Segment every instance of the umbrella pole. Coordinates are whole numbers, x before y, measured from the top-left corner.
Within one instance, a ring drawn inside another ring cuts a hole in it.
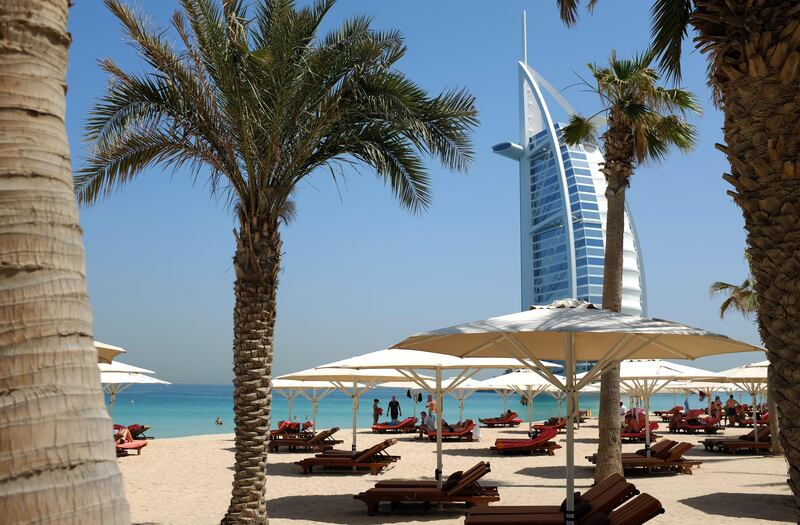
[[[289,391],[288,394],[287,398],[288,402],[288,421],[292,422],[293,403],[294,395],[295,395],[293,391]]]
[[[351,449],[354,454],[356,452],[357,442],[357,414],[359,402],[357,394],[357,384],[355,380],[353,381],[352,400],[353,405],[352,424],[352,444]]]
[[[574,383],[575,375],[574,334],[569,334],[565,335],[567,349],[565,362],[567,375],[566,379],[567,395],[567,419],[566,436],[567,442],[566,459],[567,463],[566,474],[566,495],[565,524],[570,525],[575,524],[574,505],[574,419],[575,402],[574,395],[575,381]]]
[[[436,408],[437,412],[436,431],[437,466],[435,472],[435,478],[437,482],[437,486],[440,490],[442,487],[442,429],[443,424],[442,419],[442,392],[441,394],[442,373],[441,368],[436,368]]]
[[[753,422],[754,430],[754,442],[756,446],[754,452],[758,455],[758,426],[756,410],[756,396],[754,391],[751,391],[752,401],[753,406],[752,411]]]
[[[532,424],[533,412],[531,390],[530,385],[527,390],[528,410],[529,436],[532,432]]]
[[[651,456],[650,448],[651,440],[650,432],[649,415],[649,406],[650,398],[649,394],[644,396],[645,424],[645,445],[646,455],[649,459]]]
[[[116,391],[112,389],[110,393],[109,402],[109,417],[113,417],[113,409],[115,401],[116,395]]]

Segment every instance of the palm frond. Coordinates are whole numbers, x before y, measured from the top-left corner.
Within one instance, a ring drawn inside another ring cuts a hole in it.
[[[651,8],[651,47],[653,51],[659,58],[659,65],[666,73],[668,79],[679,81],[681,77],[681,67],[680,63],[682,42],[688,33],[688,25],[693,6],[691,0],[655,0]]]
[[[580,115],[574,114],[570,116],[568,124],[561,128],[565,142],[570,145],[575,146],[587,143],[595,144],[598,132],[595,119],[587,118]]]

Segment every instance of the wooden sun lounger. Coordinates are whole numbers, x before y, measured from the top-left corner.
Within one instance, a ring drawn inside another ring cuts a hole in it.
[[[621,439],[631,441],[642,441],[646,439],[646,433],[643,428],[640,432],[621,432]],[[653,432],[659,428],[658,422],[650,422],[649,428],[651,441],[655,441],[661,437]]]
[[[141,450],[148,444],[148,440],[134,440],[129,442],[123,443],[115,443],[116,448],[117,456],[124,456],[129,454],[129,451],[135,450],[138,456],[141,454]]]
[[[665,512],[665,510],[660,502],[651,495],[645,493],[639,495],[621,507],[608,514],[609,525],[641,525]]]
[[[764,451],[769,451],[771,448],[771,441],[768,437],[766,440],[756,442],[755,440],[751,441],[739,440],[724,441],[718,445],[720,450],[728,454],[735,454],[740,451],[749,450],[753,452]]]
[[[678,444],[677,442],[668,439],[664,439],[650,447],[650,452],[651,456],[656,456],[660,454],[664,454]],[[646,449],[641,449],[635,452],[622,453],[623,461],[626,457],[629,458],[636,459],[640,457],[646,457],[647,453]],[[592,463],[596,463],[597,454],[594,454],[590,456],[584,456]]]
[[[429,487],[437,487],[437,483],[436,480],[387,480],[385,481],[380,481],[375,484],[375,488],[386,488]],[[474,472],[480,471],[485,468],[486,463],[482,461],[462,473],[462,476],[468,476],[474,474]],[[478,484],[477,480],[475,483]]]
[[[724,443],[735,441],[753,442],[755,437],[755,430],[754,430],[746,434],[742,435],[737,438],[728,438],[724,437],[720,438],[711,438],[700,441],[704,446],[706,450],[712,450],[715,448],[721,448],[721,444]],[[768,427],[759,428],[759,441],[768,441],[770,436],[770,431]]]
[[[519,425],[522,421],[518,416],[517,412],[512,412],[511,414],[502,417],[488,418],[479,419],[479,422],[487,427],[505,426],[514,427]]]
[[[380,502],[390,502],[393,510],[400,502],[422,502],[426,511],[432,503],[465,503],[468,507],[488,505],[490,502],[499,501],[499,494],[496,487],[484,487],[476,482],[491,470],[489,463],[484,463],[480,468],[474,468],[464,473],[455,473],[447,479],[441,489],[434,487],[407,486],[401,487],[375,487],[354,496],[354,499],[362,501],[367,505],[367,511],[369,515],[377,514]]]
[[[417,421],[417,418],[413,417],[408,417],[394,425],[384,423],[380,423],[371,427],[373,432],[378,433],[382,433],[391,432],[395,433],[408,432],[414,432]]]
[[[690,443],[679,443],[667,451],[650,457],[642,457],[638,458],[628,457],[623,458],[622,462],[624,470],[637,469],[646,469],[651,472],[654,471],[667,471],[691,475],[693,467],[698,466],[703,462],[686,460],[682,455],[694,446]]]
[[[331,439],[332,435],[339,430],[338,426],[318,433],[316,435],[305,438],[301,437],[288,437],[270,440],[268,445],[270,452],[275,452],[279,451],[280,447],[285,447],[290,450],[301,449],[308,451],[313,449],[322,451],[333,448],[334,445],[342,443],[344,441]]]
[[[547,429],[554,429],[557,431],[559,431],[566,428],[567,422],[565,418],[561,418],[556,422],[552,423],[533,424],[533,429],[541,431]]]
[[[319,454],[314,457],[304,459],[296,463],[302,470],[304,474],[310,474],[315,466],[332,469],[368,469],[372,475],[376,475],[391,462],[385,459],[380,459],[380,453],[393,444],[396,443],[396,439],[388,439],[354,455],[328,454]]]
[[[547,427],[539,433],[536,437],[529,439],[504,439],[498,438],[490,449],[496,451],[501,454],[518,453],[525,453],[532,454],[538,452],[554,455],[554,450],[562,447],[551,440],[558,435],[558,431],[552,427]]]
[[[464,439],[468,441],[473,441],[473,430],[476,426],[472,420],[467,420],[465,428],[459,431],[442,431],[442,440],[456,440],[460,441]],[[430,440],[436,440],[436,431],[429,431],[427,435]]]
[[[528,519],[532,519],[536,523],[540,523],[535,519],[539,515],[557,516],[560,520],[559,524],[564,522],[564,515],[559,505],[518,505],[508,506],[502,505],[476,508],[471,510],[464,525],[477,525],[493,523],[513,523],[517,521],[521,523],[526,523],[525,518],[516,518],[512,516],[524,516]],[[591,505],[591,510],[580,518],[585,519],[598,512],[607,513],[639,493],[635,486],[627,482],[624,477],[618,474],[614,474],[589,489],[580,497]]]

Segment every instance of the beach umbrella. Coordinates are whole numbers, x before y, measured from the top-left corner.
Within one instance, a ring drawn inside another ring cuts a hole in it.
[[[330,365],[324,365],[318,367],[280,376],[278,379],[282,379],[302,381],[327,381],[335,385],[337,389],[352,398],[352,451],[356,452],[357,442],[357,416],[360,397],[379,383],[398,380],[405,380],[406,376],[394,369],[376,369],[364,370],[341,368],[324,368]]]
[[[737,389],[751,394],[754,432],[756,443],[758,440],[758,419],[756,411],[757,402],[756,397],[759,393],[765,392],[767,388],[769,360],[765,360],[760,362],[746,364],[732,369],[722,371],[718,374],[723,377],[726,382],[737,387]],[[771,417],[775,417],[774,413]]]
[[[465,380],[458,383],[456,387],[450,390],[449,394],[459,402],[459,422],[463,421],[463,411],[464,401],[470,396],[478,390],[484,389],[481,382],[471,378]],[[450,377],[442,380],[442,387],[447,390],[451,385],[457,381],[457,377]]]
[[[579,389],[599,377],[603,369],[623,359],[662,358],[690,359],[723,353],[761,350],[755,346],[700,329],[665,320],[644,318],[600,309],[588,303],[574,300],[564,300],[545,306],[536,306],[526,311],[416,334],[397,343],[393,348],[404,349],[408,348],[460,357],[495,357],[512,356],[535,365],[532,369],[541,374],[567,395],[566,506],[566,523],[574,523],[574,422]],[[565,382],[561,380],[540,363],[542,359],[565,361]],[[595,361],[596,365],[580,380],[576,380],[575,369],[577,361]]]
[[[685,381],[693,379],[702,380],[711,380],[721,377],[717,373],[689,366],[658,359],[633,359],[622,361],[619,366],[620,374],[620,388],[632,395],[639,397],[644,401],[645,423],[645,448],[647,457],[650,457],[649,403],[651,397],[675,380]]]
[[[97,352],[98,358],[98,363],[110,364],[114,358],[126,352],[123,348],[94,340],[94,346]]]
[[[365,369],[376,368],[389,368],[401,371],[411,380],[419,381],[417,370],[430,370],[435,373],[436,437],[437,465],[435,472],[438,487],[442,486],[442,437],[442,409],[443,397],[483,369],[492,368],[498,369],[521,368],[527,366],[535,366],[531,363],[523,364],[520,360],[503,357],[490,358],[463,358],[413,350],[397,349],[376,351],[340,361],[327,366]],[[443,387],[442,373],[446,371],[459,371],[447,388]]]
[[[432,379],[422,382],[426,385],[424,388],[420,386],[420,383],[408,380],[404,381],[392,381],[378,384],[377,388],[391,388],[407,390],[411,395],[412,407],[412,416],[416,416],[417,410],[417,395],[423,392],[433,395],[435,391],[435,383]]]
[[[553,385],[540,374],[528,370],[514,372],[490,378],[481,382],[486,388],[497,389],[506,389],[517,393],[527,400],[529,432],[532,432],[533,416],[533,408],[534,398],[541,393],[545,392]],[[564,381],[564,377],[556,376],[562,381]]]
[[[116,361],[108,363],[98,363],[103,389],[109,396],[109,416],[113,416],[113,409],[116,397],[119,393],[126,390],[135,384],[163,384],[167,385],[172,383],[155,378],[149,375],[154,373],[153,371]]]
[[[276,378],[272,380],[271,385],[274,391],[283,397],[287,399],[288,405],[289,419],[291,422],[292,416],[293,401],[298,397],[303,397],[312,403],[312,427],[316,433],[317,428],[316,423],[316,419],[318,408],[318,403],[332,392],[336,390],[336,385],[330,382],[324,381],[299,381]]]

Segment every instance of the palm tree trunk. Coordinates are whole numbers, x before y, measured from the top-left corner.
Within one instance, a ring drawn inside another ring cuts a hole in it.
[[[731,164],[731,174],[722,175],[736,190],[729,192],[743,212],[748,247],[755,284],[759,330],[773,368],[775,396],[780,420],[780,437],[789,466],[790,483],[800,518],[800,390],[796,387],[800,373],[800,246],[797,226],[800,222],[800,100],[797,87],[800,80],[800,8],[794,0],[757,0],[753,2],[727,2],[719,1],[698,3],[691,21],[699,33],[698,47],[710,54],[712,83],[725,115],[723,131],[727,146],[719,145]]]
[[[772,367],[769,367],[768,371],[767,394],[767,402],[768,412],[770,420],[769,423],[772,446],[772,451],[774,455],[783,455],[783,448],[781,444],[779,428],[779,419],[777,405],[775,399],[774,376],[775,374]]]
[[[276,313],[276,297],[281,251],[281,241],[277,223],[266,220],[248,222],[242,216],[242,226],[237,239],[237,249],[234,259],[236,273],[234,321],[234,368],[235,463],[233,484],[230,505],[222,524],[268,523],[265,495],[267,444],[270,423],[273,341]]]
[[[625,192],[628,180],[632,172],[632,138],[626,129],[621,129],[613,124],[614,118],[612,113],[609,129],[604,136],[605,148],[605,163],[602,169],[607,181],[606,197],[608,206],[606,225],[603,290],[603,308],[618,312],[621,310],[621,299],[625,206]],[[615,363],[603,371],[601,378],[599,421],[599,438],[595,476],[595,482],[600,482],[610,475],[616,473],[622,474],[620,423],[619,409],[620,405],[620,386],[619,363]]]
[[[83,243],[73,191],[69,150],[64,122],[67,54],[70,39],[67,29],[68,0],[8,0],[0,3],[0,267],[0,459],[0,506],[3,523],[130,523],[129,511],[111,437],[111,420],[106,413],[92,337],[91,312],[87,294]]]

